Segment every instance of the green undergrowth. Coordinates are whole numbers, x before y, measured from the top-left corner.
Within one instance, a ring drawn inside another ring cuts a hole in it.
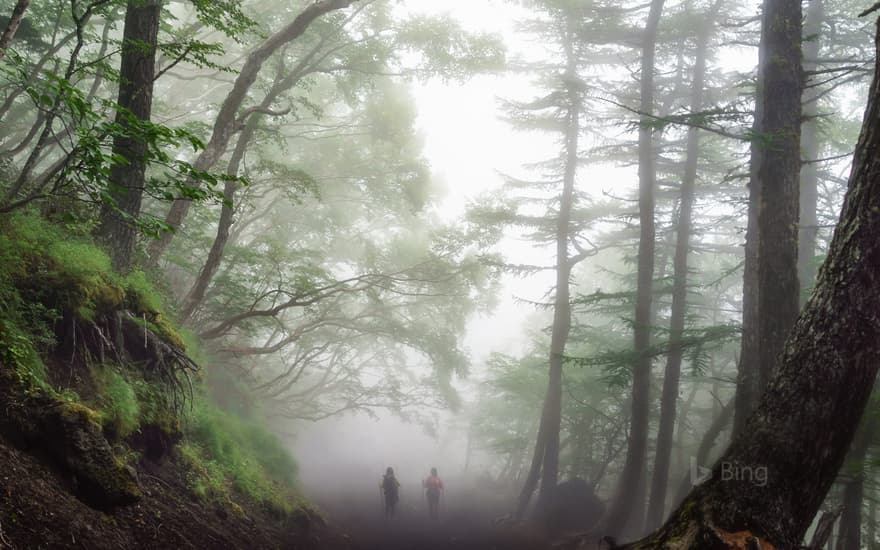
[[[237,492],[261,504],[269,511],[275,513],[290,513],[302,503],[295,489],[296,477],[296,463],[274,435],[267,431],[258,420],[229,413],[212,404],[206,396],[198,396],[185,426],[186,437],[179,450],[181,458],[188,468],[188,482],[196,494],[209,501],[224,502],[234,501]]]
[[[93,244],[85,230],[48,222],[36,213],[18,213],[0,218],[0,386],[2,399],[44,395],[90,409],[122,462],[134,463],[144,455],[134,448],[147,432],[175,447],[169,453],[180,467],[191,490],[201,499],[244,513],[241,506],[247,502],[255,503],[271,513],[284,516],[303,504],[295,489],[297,465],[278,440],[261,425],[258,414],[231,414],[214,403],[200,377],[193,378],[194,392],[181,406],[173,406],[168,387],[153,379],[136,364],[86,362],[75,374],[61,348],[67,325],[73,322],[84,325],[123,310],[170,345],[184,351],[204,369],[211,364],[199,345],[197,337],[172,322],[164,295],[143,271],[136,270],[122,277],[112,270],[108,254]]]
[[[0,219],[0,316],[5,334],[25,333],[35,351],[45,353],[54,347],[58,323],[63,322],[65,312],[87,323],[101,314],[126,309],[136,318],[147,319],[154,331],[168,342],[184,348],[183,339],[166,316],[163,296],[142,271],[136,269],[123,277],[112,270],[109,256],[92,242],[84,230],[75,226],[67,227],[45,221],[35,212],[18,212]],[[4,339],[4,349],[11,343]]]

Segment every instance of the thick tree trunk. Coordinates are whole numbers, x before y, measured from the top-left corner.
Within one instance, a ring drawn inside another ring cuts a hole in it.
[[[5,57],[6,51],[9,47],[24,17],[24,14],[28,7],[30,0],[17,0],[9,19],[4,30],[0,36],[0,61]]]
[[[688,259],[692,220],[692,213],[700,147],[700,134],[698,128],[692,127],[688,131],[684,173],[681,185],[676,243],[673,264],[673,287],[670,320],[670,336],[669,349],[663,382],[656,450],[650,496],[646,521],[648,529],[655,529],[661,524],[665,514],[670,462],[677,407],[683,350],[682,340],[684,331],[687,300]],[[721,0],[716,0],[707,14],[703,27],[699,29],[695,48],[696,54],[690,102],[692,112],[702,112],[708,42],[718,11],[722,4]]]
[[[108,247],[114,269],[124,271],[129,268],[137,237],[136,219],[139,215],[145,184],[146,157],[147,145],[140,136],[119,135],[114,138],[113,153],[125,159],[125,162],[115,164],[111,169],[111,179],[110,200],[114,203],[103,205],[97,231],[98,239]],[[124,27],[118,103],[120,108],[115,121],[124,128],[129,125],[129,116],[149,122],[151,115],[156,50],[162,0],[128,0]]]
[[[654,213],[655,157],[652,128],[648,116],[654,111],[654,63],[657,31],[665,0],[652,0],[643,36],[641,71],[641,90],[640,109],[642,113],[642,126],[639,132],[639,201],[640,235],[638,255],[637,293],[634,328],[634,350],[637,357],[633,366],[633,377],[630,428],[626,459],[611,506],[605,520],[605,525],[609,534],[618,535],[624,532],[634,510],[641,510],[644,503],[633,502],[646,468],[646,458],[650,401],[651,358],[649,353],[651,330],[650,326],[654,264],[655,232]]]
[[[854,156],[852,172],[839,223],[813,293],[788,338],[773,379],[743,431],[715,465],[710,479],[695,488],[661,529],[628,548],[725,548],[722,540],[753,535],[781,549],[799,545],[840,469],[869,397],[880,365],[880,178],[880,66],[876,64],[862,130]],[[788,7],[794,12],[800,5]]]
[[[818,91],[814,88],[805,88],[803,96],[803,122],[801,128],[801,154],[803,163],[800,174],[800,206],[798,240],[798,275],[801,291],[801,304],[805,302],[809,291],[813,286],[816,274],[815,259],[818,230],[817,211],[819,178],[817,160],[819,156]],[[820,36],[824,14],[823,0],[811,0],[805,18],[803,36],[808,39],[803,44],[804,60],[804,72],[816,71],[821,43]]]
[[[755,126],[758,138],[752,144],[752,180],[750,184],[749,232],[747,236],[743,308],[743,335],[734,432],[739,433],[757,397],[766,387],[786,337],[800,310],[797,257],[798,245],[797,236],[800,157],[801,93],[803,87],[803,75],[801,67],[801,4],[793,0],[764,0]]]
[[[800,0],[765,0],[762,35],[766,36],[766,60],[763,69],[765,90],[762,129],[766,141],[760,165],[761,197],[758,215],[759,345],[759,391],[767,386],[789,332],[797,318],[800,309],[797,255],[798,248],[797,231],[799,208],[800,137],[803,79],[801,65],[802,9]]]
[[[249,54],[234,83],[232,89],[223,102],[214,124],[211,137],[206,146],[193,164],[198,170],[210,170],[225,152],[232,135],[236,132],[242,122],[238,114],[265,61],[281,47],[299,38],[317,18],[329,12],[346,8],[358,0],[318,0],[308,6],[289,24],[266,39]],[[188,213],[191,203],[188,199],[178,199],[173,202],[164,222],[173,230],[179,228]],[[171,243],[174,235],[172,230],[150,244],[148,255],[150,265],[157,265],[160,257]],[[193,186],[199,186],[200,182],[193,180],[187,183]]]
[[[758,300],[759,293],[758,272],[758,213],[760,206],[761,183],[759,171],[763,149],[758,139],[753,139],[750,146],[750,169],[746,237],[744,252],[742,314],[742,330],[735,402],[733,433],[734,437],[741,432],[759,397],[758,382],[759,357],[758,326],[759,315]],[[764,100],[764,78],[762,68],[764,64],[766,40],[762,33],[759,45],[759,58],[755,94],[755,109],[752,132],[757,137],[762,131]]]

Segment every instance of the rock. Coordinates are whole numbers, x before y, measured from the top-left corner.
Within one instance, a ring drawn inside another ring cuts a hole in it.
[[[35,429],[29,432],[31,442],[47,452],[64,469],[75,477],[77,486],[77,496],[86,503],[98,508],[106,508],[135,503],[141,498],[142,493],[136,471],[120,463],[105,438],[96,412],[81,404],[49,399],[46,407],[39,411]]]
[[[575,478],[558,484],[553,499],[551,507],[551,523],[554,529],[562,531],[585,531],[593,528],[605,512],[605,505],[595,494],[592,487],[583,479]]]
[[[132,448],[142,451],[144,456],[156,464],[169,455],[176,444],[181,440],[183,435],[179,422],[170,420],[162,422],[154,422],[142,424],[128,439],[131,444]]]

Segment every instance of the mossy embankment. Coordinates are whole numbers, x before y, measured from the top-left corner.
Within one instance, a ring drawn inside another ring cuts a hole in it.
[[[309,530],[320,520],[305,507],[295,488],[296,463],[254,415],[234,415],[216,406],[201,383],[208,360],[200,356],[197,341],[175,326],[162,294],[144,273],[136,270],[123,276],[113,272],[108,256],[91,242],[84,229],[48,222],[35,213],[21,213],[0,220],[0,461],[9,461],[0,484],[0,544],[27,547],[60,546],[124,547],[281,547],[293,544],[309,548]],[[169,535],[168,528],[182,531]]]

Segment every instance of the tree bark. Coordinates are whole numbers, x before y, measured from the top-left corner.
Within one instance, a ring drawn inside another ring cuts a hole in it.
[[[638,254],[637,289],[634,329],[634,349],[636,356],[633,372],[630,430],[625,462],[610,509],[605,519],[605,525],[609,534],[617,536],[624,532],[634,510],[642,509],[643,503],[632,502],[642,480],[642,474],[645,470],[648,432],[651,369],[650,344],[650,326],[654,261],[655,235],[654,212],[655,158],[652,127],[648,124],[649,116],[654,111],[654,66],[656,38],[664,0],[652,0],[643,35],[641,70],[640,110],[643,114],[639,134],[639,204],[640,234]]]
[[[798,275],[801,291],[800,296],[801,304],[805,303],[809,289],[812,289],[816,274],[815,259],[818,230],[817,212],[819,175],[816,161],[819,157],[818,90],[814,88],[805,88],[803,95],[803,122],[801,128],[801,146],[802,165],[800,175],[800,206],[798,240]],[[804,56],[804,72],[816,71],[821,43],[820,36],[824,14],[823,0],[811,0],[805,18],[803,35],[806,39],[803,46]]]
[[[124,271],[129,268],[137,237],[136,219],[139,215],[145,185],[146,155],[147,145],[140,135],[116,135],[113,142],[113,153],[126,160],[111,166],[111,180],[110,199],[114,204],[103,204],[97,231],[97,238],[108,247],[114,269]],[[115,120],[123,129],[130,126],[129,116],[142,121],[149,121],[151,116],[157,40],[162,0],[129,0],[125,18],[118,98],[119,110]]]
[[[798,547],[820,507],[843,462],[871,392],[880,364],[880,204],[880,69],[875,60],[875,72],[842,212],[826,260],[819,272],[816,287],[787,340],[774,377],[744,429],[714,467],[711,478],[694,489],[661,530],[624,548],[724,548],[725,540],[753,535],[777,548]],[[786,6],[793,12],[799,9],[799,4]]]
[[[740,431],[758,395],[766,388],[787,335],[796,318],[800,307],[797,256],[798,249],[797,228],[799,209],[800,134],[803,75],[801,67],[801,5],[793,0],[765,0],[763,8],[760,61],[756,102],[756,135],[752,144],[752,177],[750,194],[749,233],[747,237],[743,308],[743,334],[740,371],[738,379],[738,402],[734,428],[735,434]]]
[[[30,0],[17,0],[6,26],[2,34],[0,34],[0,61],[4,58],[6,53],[24,17],[24,14],[28,7]]]
[[[309,5],[289,24],[269,37],[249,53],[245,62],[234,82],[233,87],[223,102],[214,124],[211,137],[193,165],[200,170],[210,170],[225,152],[232,135],[237,131],[241,122],[238,117],[238,112],[243,104],[265,61],[280,48],[302,36],[314,20],[329,12],[346,8],[358,0],[318,0]],[[191,203],[188,199],[177,199],[173,203],[164,221],[172,230],[150,244],[148,253],[150,265],[156,266],[160,258],[173,239],[174,231],[179,228],[188,213]],[[201,185],[199,181],[191,180],[187,184],[197,187]]]
[[[758,279],[760,287],[758,293],[759,321],[759,391],[767,386],[788,334],[797,318],[800,307],[797,256],[798,246],[797,229],[799,210],[800,132],[802,107],[803,73],[801,67],[802,9],[800,0],[765,0],[762,34],[766,36],[766,61],[763,68],[765,89],[762,131],[766,143],[760,162],[761,197],[758,215]]]
[[[670,462],[677,407],[683,350],[682,342],[687,304],[688,260],[692,221],[692,214],[700,148],[700,134],[698,128],[690,127],[687,136],[685,168],[680,191],[679,212],[676,231],[677,235],[673,263],[673,287],[670,320],[670,342],[663,382],[656,450],[650,496],[646,521],[648,529],[654,529],[661,525],[665,515]],[[695,48],[696,54],[690,102],[692,112],[701,112],[703,108],[704,87],[708,42],[718,11],[722,4],[721,0],[716,0],[707,14],[703,26],[699,29]]]

